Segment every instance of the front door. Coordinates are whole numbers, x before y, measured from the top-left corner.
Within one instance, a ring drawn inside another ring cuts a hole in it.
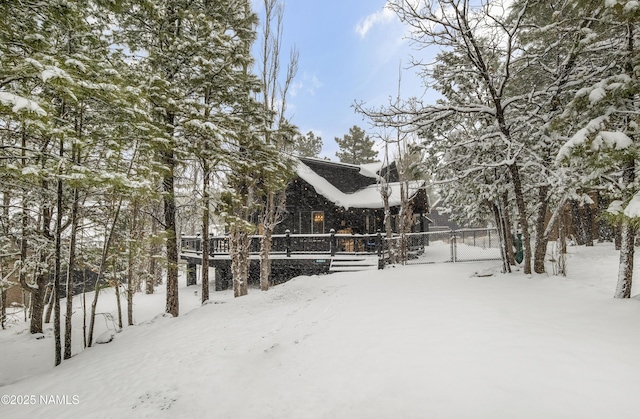
[[[323,234],[324,232],[324,212],[320,211],[313,211],[311,215],[311,230],[312,234]]]

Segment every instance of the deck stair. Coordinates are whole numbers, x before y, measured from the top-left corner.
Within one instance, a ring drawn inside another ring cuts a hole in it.
[[[349,272],[371,270],[377,270],[379,261],[378,257],[374,255],[355,255],[346,257],[333,258],[330,265],[329,272]]]

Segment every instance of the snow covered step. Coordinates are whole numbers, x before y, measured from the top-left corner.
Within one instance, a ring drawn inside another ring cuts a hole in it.
[[[378,260],[377,256],[353,256],[355,257],[348,258],[332,259],[329,272],[342,272],[353,271],[376,270],[378,269]]]

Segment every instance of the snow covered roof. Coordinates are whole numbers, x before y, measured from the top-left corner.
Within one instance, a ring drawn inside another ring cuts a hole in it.
[[[339,189],[328,180],[315,172],[301,161],[298,162],[297,171],[298,176],[314,188],[316,192],[335,204],[346,209],[353,208],[383,208],[384,204],[380,192],[380,185],[376,183],[379,177],[367,167],[360,166],[361,169],[359,173],[372,179],[372,184],[364,187],[352,193],[344,192]],[[401,204],[400,193],[400,182],[390,182],[389,185],[391,192],[389,199],[389,206],[397,206]],[[424,181],[413,181],[409,183],[409,196],[411,197],[417,193],[420,188],[424,186]]]

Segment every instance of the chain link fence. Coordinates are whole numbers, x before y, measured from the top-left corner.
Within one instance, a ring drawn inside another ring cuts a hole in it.
[[[409,252],[407,264],[421,264],[472,261],[501,260],[500,242],[497,230],[488,228],[482,229],[466,229],[406,234]]]

